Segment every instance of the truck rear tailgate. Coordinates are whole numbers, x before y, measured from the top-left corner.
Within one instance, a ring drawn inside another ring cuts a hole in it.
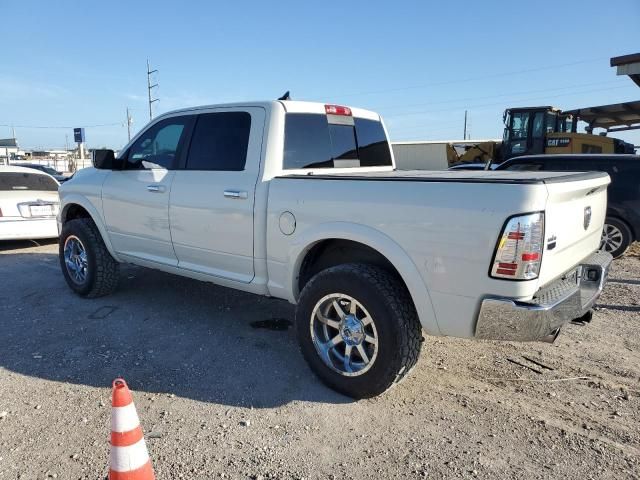
[[[605,173],[593,173],[561,176],[556,179],[546,179],[545,183],[548,193],[547,205],[545,211],[545,245],[539,279],[539,285],[542,286],[565,273],[593,252],[598,249],[607,207],[607,187],[610,182],[609,176]]]

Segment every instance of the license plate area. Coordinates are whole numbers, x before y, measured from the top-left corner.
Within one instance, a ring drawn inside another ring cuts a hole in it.
[[[45,204],[43,205],[29,205],[29,212],[31,217],[49,217],[54,216],[54,204]]]

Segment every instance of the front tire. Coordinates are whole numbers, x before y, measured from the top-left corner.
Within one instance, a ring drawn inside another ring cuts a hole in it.
[[[117,287],[119,272],[119,264],[110,254],[97,228],[90,218],[77,218],[64,223],[59,241],[59,258],[62,271],[66,281],[70,288],[77,294],[84,297],[93,298],[104,296],[113,292]]]
[[[361,264],[345,264],[326,269],[313,277],[302,290],[296,313],[296,331],[302,354],[315,374],[330,388],[356,399],[369,398],[381,394],[405,377],[417,362],[422,344],[422,331],[414,305],[405,287],[397,277],[376,266]]]
[[[632,233],[628,225],[624,222],[616,218],[611,217],[607,217],[604,224],[600,248],[605,251],[611,254],[614,258],[618,258],[625,253],[632,241]]]

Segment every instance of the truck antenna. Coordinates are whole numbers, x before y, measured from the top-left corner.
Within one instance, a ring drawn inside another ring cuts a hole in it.
[[[278,100],[283,101],[291,100],[290,93],[290,91],[286,91],[282,96],[278,98]]]

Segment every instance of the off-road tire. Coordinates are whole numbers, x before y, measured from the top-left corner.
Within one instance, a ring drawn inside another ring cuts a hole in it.
[[[353,263],[331,267],[316,274],[305,286],[300,296],[296,312],[296,333],[302,354],[314,373],[330,388],[355,399],[370,398],[381,394],[404,378],[417,362],[422,344],[422,329],[413,302],[406,288],[396,276],[377,266]],[[362,304],[373,318],[378,332],[378,355],[370,369],[358,376],[345,376],[333,370],[325,364],[315,348],[310,330],[311,316],[316,305],[323,297],[333,293],[349,295]]]
[[[78,295],[88,298],[95,298],[111,294],[117,287],[119,276],[119,264],[111,255],[105,245],[101,235],[93,221],[89,218],[77,218],[64,223],[59,240],[59,258],[62,271],[68,285]],[[80,284],[71,279],[64,260],[64,249],[65,241],[71,235],[76,236],[83,244],[87,253],[87,275],[85,281]]]

